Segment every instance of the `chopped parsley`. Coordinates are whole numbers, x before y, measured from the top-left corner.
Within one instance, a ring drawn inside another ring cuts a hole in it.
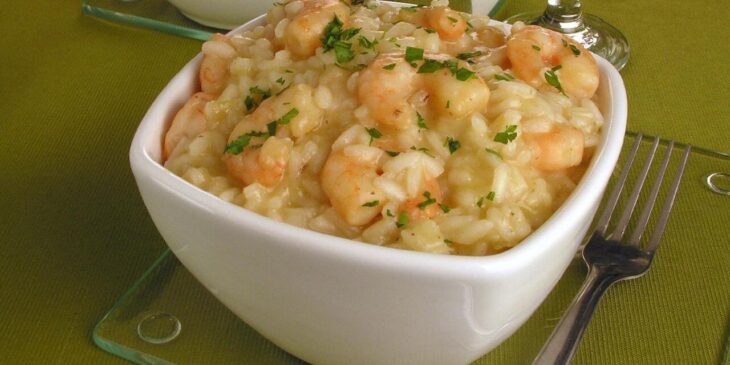
[[[441,62],[436,60],[430,59],[425,59],[423,64],[417,69],[417,73],[433,73],[442,69],[448,69],[454,77],[461,81],[465,81],[471,78],[476,78],[476,73],[468,69],[462,67],[458,67],[458,63],[455,59],[447,60]]]
[[[446,243],[448,245],[453,245],[454,243],[454,242],[448,239],[444,239],[444,243]]]
[[[459,21],[455,18],[450,16],[447,16],[447,18],[452,24],[452,26],[458,22]]]
[[[397,228],[401,228],[405,226],[409,223],[408,215],[405,211],[401,211],[403,212],[400,212],[397,218],[396,224]]]
[[[400,153],[401,152],[389,151],[385,151],[389,156],[394,157],[398,156]]]
[[[248,111],[255,109],[259,104],[272,95],[271,90],[262,89],[257,86],[252,86],[254,87],[249,88],[249,94],[244,100],[244,104]]]
[[[285,80],[281,77],[277,79],[276,82],[277,83],[281,85],[283,85],[285,82]]]
[[[469,59],[483,55],[483,52],[481,51],[476,51],[472,52],[460,53],[457,55],[457,58],[463,60],[468,61]]]
[[[451,137],[447,137],[444,143],[444,147],[448,147],[450,154],[452,154],[456,152],[461,146],[459,141],[454,139]]]
[[[446,107],[448,110],[450,107],[450,100],[447,100],[445,108]]]
[[[485,151],[492,154],[496,156],[501,160],[503,160],[503,158],[501,154],[497,151],[493,149],[489,148],[485,148]]]
[[[485,200],[494,201],[495,196],[495,192],[494,191],[490,191],[487,195],[479,198],[476,205],[480,208],[484,205],[485,201]]]
[[[390,64],[389,64],[385,66],[383,66],[383,69],[388,70],[393,70],[395,68],[396,64],[394,63]]]
[[[471,78],[476,78],[475,73],[474,71],[469,70],[465,68],[460,68],[456,71],[455,75],[458,81],[465,81]]]
[[[482,197],[477,200],[477,207],[482,208],[480,207],[484,206],[485,200],[494,201],[494,197],[495,193],[492,191],[490,191],[489,194],[486,195]]]
[[[379,200],[375,200],[362,204],[362,207],[374,207],[378,205],[379,204]]]
[[[292,108],[292,109],[287,112],[287,113],[277,120],[275,121],[277,124],[284,125],[289,124],[291,120],[299,114],[299,112],[297,108]]]
[[[443,204],[439,204],[440,209],[445,213],[449,213],[451,209],[447,206]]]
[[[565,93],[563,89],[557,74],[555,73],[556,69],[554,68],[550,70],[549,70],[544,73],[545,80],[546,80],[548,84],[554,87],[564,95],[565,95]]]
[[[349,42],[341,41],[337,41],[334,45],[334,50],[336,59],[338,64],[346,63],[352,60],[355,56],[352,50],[352,44]]]
[[[422,65],[418,68],[417,73],[432,73],[437,71],[443,68],[443,67],[442,63],[436,60],[428,59],[426,59]]]
[[[423,28],[424,30],[425,31],[430,34],[436,33],[437,32],[433,29],[429,28]]]
[[[422,48],[408,47],[406,49],[405,56],[405,60],[409,63],[423,59],[424,51]]]
[[[387,209],[386,212],[386,216],[390,217],[394,217],[394,216],[390,210],[391,209]]]
[[[369,40],[365,37],[361,35],[361,36],[358,37],[358,41],[361,47],[367,49],[372,49],[378,44],[378,40],[377,39],[372,41]]]
[[[351,5],[355,6],[356,5],[360,5],[364,3],[364,0],[351,0]]]
[[[410,150],[422,152],[430,157],[434,157],[434,156],[429,149],[425,147],[421,147],[417,148],[415,146],[411,146],[410,149]]]
[[[425,122],[425,120],[421,115],[420,113],[416,112],[417,116],[417,124],[419,128],[424,129],[428,129],[428,127]]]
[[[256,137],[268,137],[268,132],[252,131],[238,137],[237,139],[228,144],[225,148],[224,153],[234,154],[235,155],[239,154],[249,145],[251,138]]]
[[[581,52],[579,48],[572,44],[570,44],[569,47],[573,54],[577,57],[581,54]]]
[[[366,128],[367,133],[371,136],[369,144],[372,144],[373,140],[381,138],[383,136],[381,132],[375,128]]]
[[[267,129],[268,133],[270,136],[274,136],[276,133],[277,128],[277,124],[276,120],[271,122],[267,124]]]
[[[562,45],[565,47],[568,47],[569,45],[565,38],[561,38]]]
[[[494,78],[497,80],[504,81],[510,81],[515,80],[515,77],[510,74],[506,73],[498,73],[500,74],[495,74]]]
[[[540,50],[541,52],[541,48],[538,46],[534,44],[533,43],[532,48],[535,50],[539,52]]]
[[[423,195],[426,199],[417,205],[418,208],[422,210],[426,208],[428,206],[436,203],[436,199],[432,197],[430,192],[426,190],[423,194]]]
[[[332,21],[325,26],[324,34],[321,40],[323,45],[324,52],[334,50],[337,63],[341,64],[351,61],[354,57],[354,53],[352,50],[352,43],[348,41],[357,34],[361,30],[358,28],[351,28],[344,31],[342,21],[335,15]]]
[[[505,131],[497,133],[494,138],[494,141],[497,142],[504,144],[507,144],[515,139],[517,136],[516,129],[517,131],[517,125],[508,125],[505,130]]]
[[[277,125],[284,125],[290,123],[291,119],[295,117],[299,112],[297,108],[293,108],[280,118],[267,124],[267,131],[251,131],[240,136],[237,139],[226,145],[223,153],[227,153],[237,155],[241,153],[246,147],[253,148],[260,148],[262,144],[249,146],[252,137],[258,137],[267,138],[276,135]]]

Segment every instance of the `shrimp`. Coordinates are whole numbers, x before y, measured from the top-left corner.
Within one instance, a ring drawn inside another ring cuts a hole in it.
[[[458,80],[450,69],[442,69],[433,73],[424,75],[426,88],[429,92],[429,104],[432,110],[438,114],[459,118],[467,116],[475,112],[480,111],[485,112],[487,107],[490,94],[489,89],[484,81],[480,77],[475,74],[464,81]],[[466,61],[458,61],[457,67],[464,70],[470,71],[470,67]]]
[[[214,99],[213,95],[202,92],[198,92],[192,96],[176,114],[164,139],[163,156],[165,160],[170,157],[178,144],[184,139],[191,139],[195,137],[206,130],[207,122],[204,110],[206,103]]]
[[[223,160],[228,171],[231,176],[238,181],[246,185],[257,183],[267,187],[273,187],[281,181],[284,175],[292,148],[292,141],[287,138],[270,137],[266,139],[262,145],[258,148],[246,148],[241,153],[236,155],[230,154],[225,154]]]
[[[554,83],[548,83],[549,74],[552,70],[557,78],[561,89],[568,95],[579,98],[591,98],[596,92],[599,82],[599,75],[596,62],[591,53],[576,42],[554,31],[531,25],[526,26],[517,22],[512,29],[512,33],[507,42],[507,56],[512,64],[512,69],[515,75],[535,88],[552,89],[558,88]]]
[[[300,58],[306,58],[315,54],[316,49],[322,46],[322,39],[326,26],[336,17],[346,25],[349,20],[350,10],[348,5],[338,0],[305,0],[302,8],[291,20],[285,30],[283,39],[286,47],[292,54]]]
[[[416,117],[414,108],[407,101],[414,92],[420,87],[419,78],[415,69],[405,61],[402,54],[384,54],[373,60],[359,77],[357,87],[359,100],[368,108],[372,117],[379,125],[398,130],[402,130],[413,124]]]
[[[230,76],[229,66],[231,62],[237,55],[237,53],[229,38],[221,34],[215,33],[210,40],[204,43],[202,47],[203,58],[200,68],[199,77],[202,91],[206,93],[218,96],[224,90],[228,83]]]
[[[265,186],[271,187],[275,185],[281,180],[288,164],[289,156],[293,143],[289,136],[299,139],[319,126],[322,116],[321,111],[312,100],[312,87],[305,84],[297,84],[287,89],[279,95],[266,99],[250,114],[244,117],[233,129],[227,142],[231,143],[246,135],[251,136],[247,146],[239,154],[225,153],[223,157],[227,170],[236,180],[244,185],[248,185],[257,182]],[[275,135],[269,135],[271,127],[276,129]],[[262,139],[266,139],[261,145],[254,144]]]
[[[374,185],[374,180],[378,175],[378,163],[384,152],[380,149],[359,144],[347,146],[339,150],[332,151],[326,161],[321,172],[320,180],[322,189],[337,213],[350,225],[359,226],[366,225],[381,213],[384,202],[384,193]]]
[[[277,126],[277,136],[284,136],[290,135],[297,139],[320,126],[322,117],[322,112],[313,100],[313,88],[306,84],[296,84],[286,89],[280,94],[264,100],[252,113],[247,115],[235,126],[230,135],[230,139],[234,140],[240,136],[252,131],[266,131],[268,124],[281,118],[288,114],[295,114],[291,119]]]
[[[524,133],[523,137],[532,151],[533,157],[533,163],[536,168],[547,171],[555,171],[562,170],[579,165],[583,159],[584,145],[584,136],[582,132],[575,128],[567,126],[555,126],[549,132],[541,133]]]
[[[441,209],[439,205],[443,200],[443,196],[439,184],[435,178],[429,178],[424,181],[424,186],[417,196],[403,201],[400,206],[400,211],[408,212],[409,222],[413,222],[433,217],[440,213]]]
[[[432,28],[438,32],[440,38],[449,41],[453,41],[459,39],[464,34],[467,27],[466,21],[459,15],[459,13],[445,6],[425,8],[425,14],[426,26]]]

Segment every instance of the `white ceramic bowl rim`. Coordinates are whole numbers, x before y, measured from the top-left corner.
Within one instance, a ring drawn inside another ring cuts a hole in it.
[[[476,272],[497,272],[541,253],[541,239],[555,235],[567,226],[571,226],[576,218],[592,214],[592,204],[600,200],[606,182],[612,173],[620,152],[624,136],[627,111],[626,95],[622,79],[617,70],[605,59],[595,55],[604,84],[600,86],[610,95],[611,104],[602,131],[601,139],[591,162],[582,179],[561,207],[542,225],[516,246],[504,252],[489,256],[462,256],[434,254],[383,247],[325,234],[283,223],[225,201],[192,185],[163,167],[159,162],[162,135],[156,134],[160,123],[168,124],[164,110],[172,99],[179,93],[179,87],[190,81],[188,74],[182,71],[174,77],[156,99],[144,117],[135,135],[130,152],[130,158],[133,168],[150,176],[167,189],[178,192],[196,206],[232,224],[240,224],[281,238],[280,243],[290,245],[292,250],[309,250],[358,262],[373,261],[379,265],[408,267],[414,271],[435,273],[433,271],[450,272],[472,275]],[[263,14],[229,33],[235,34],[266,21]],[[195,68],[201,58],[200,54],[187,64],[183,69]]]

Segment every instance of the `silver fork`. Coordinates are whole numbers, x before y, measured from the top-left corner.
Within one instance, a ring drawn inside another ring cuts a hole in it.
[[[656,137],[629,197],[626,207],[621,214],[615,229],[607,236],[609,223],[620,196],[643,135],[638,134],[619,178],[597,223],[596,228],[581,254],[589,269],[588,275],[579,292],[544,346],[534,361],[532,365],[569,364],[576,351],[584,332],[601,297],[612,284],[619,281],[640,277],[648,271],[669,217],[689,154],[691,146],[686,147],[679,166],[665,199],[664,206],[646,248],[642,249],[639,244],[641,237],[645,230],[669,162],[674,142],[669,143],[646,204],[641,213],[630,237],[626,240],[624,236],[661,139]]]

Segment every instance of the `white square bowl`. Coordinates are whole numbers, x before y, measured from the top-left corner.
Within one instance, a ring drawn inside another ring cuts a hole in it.
[[[301,359],[318,364],[465,364],[478,358],[501,343],[526,321],[555,285],[572,259],[591,222],[620,153],[626,125],[627,103],[623,82],[617,70],[606,61],[596,56],[600,73],[598,104],[606,119],[599,144],[584,177],[570,196],[549,220],[517,246],[500,254],[484,257],[445,256],[386,248],[327,235],[284,224],[226,202],[191,185],[161,166],[161,147],[164,134],[176,112],[198,88],[197,71],[202,56],[198,55],[175,76],[153,103],[137,130],[130,151],[131,167],[144,202],[156,226],[171,249],[194,276],[234,313],[272,342]],[[233,31],[238,33],[265,22],[263,15]]]

